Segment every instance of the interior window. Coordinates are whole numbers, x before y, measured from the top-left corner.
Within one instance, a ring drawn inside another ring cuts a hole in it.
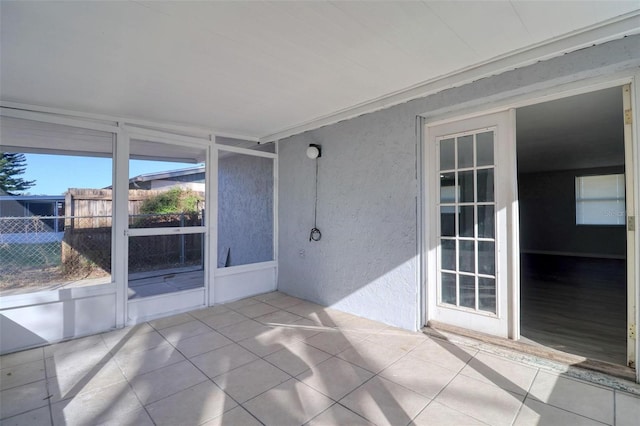
[[[624,174],[612,174],[608,175],[580,176],[576,177],[576,224],[581,225],[625,225],[625,183]]]

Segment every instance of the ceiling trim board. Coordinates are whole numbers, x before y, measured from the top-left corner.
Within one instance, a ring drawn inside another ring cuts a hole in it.
[[[8,108],[3,105],[0,108],[0,116],[36,121],[79,128],[88,129],[112,133],[117,133],[119,130],[118,126],[114,122],[114,124],[101,123],[93,121],[87,121],[68,116],[54,115],[50,114],[19,109]]]
[[[178,136],[183,136],[208,139],[215,136],[244,140],[255,142],[260,142],[258,137],[218,131],[201,127],[176,124],[167,124],[149,120],[103,114],[74,111],[60,108],[26,104],[4,100],[0,100],[0,107],[17,111],[23,111],[26,113],[55,115],[63,117],[66,116],[70,119],[81,119],[125,124],[132,126],[143,126],[150,129],[147,130],[165,131]],[[82,127],[88,127],[84,125]]]
[[[130,140],[137,140],[151,142],[155,142],[167,144],[172,144],[177,142],[181,145],[185,145],[198,148],[205,148],[211,144],[211,139],[208,137],[197,137],[173,134],[151,129],[137,127],[127,126],[128,135]]]
[[[279,154],[262,151],[245,148],[236,147],[228,145],[220,144],[216,144],[215,147],[218,151],[222,151],[227,152],[252,156],[267,158],[272,159],[276,159]]]
[[[640,33],[640,9],[586,28],[494,58],[467,68],[426,81],[402,90],[305,122],[259,138],[260,142],[270,142],[283,139],[294,135],[346,120],[440,92],[447,89],[464,85],[479,79],[529,65],[590,46],[603,43],[627,36]]]

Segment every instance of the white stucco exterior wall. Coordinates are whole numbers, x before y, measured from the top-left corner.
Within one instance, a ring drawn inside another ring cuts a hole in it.
[[[441,92],[427,97],[281,140],[279,147],[279,269],[278,289],[289,294],[399,327],[414,330],[420,326],[419,230],[418,136],[416,116],[430,112],[478,105],[581,79],[622,71],[637,72],[640,67],[640,36],[633,36],[596,46]],[[313,225],[314,187],[315,170],[314,161],[307,158],[305,152],[309,143],[322,144],[322,156],[319,160],[318,209],[318,227],[322,232],[321,242],[309,242],[309,232]]]
[[[287,293],[393,324],[406,325],[415,321],[415,307],[398,311],[397,306],[415,306],[417,297],[416,220],[417,183],[415,163],[415,118],[408,114],[391,114],[385,111],[342,123],[292,138],[280,146],[279,159],[281,165],[279,184],[280,271],[279,288]],[[313,225],[315,161],[307,158],[305,152],[309,143],[321,143],[323,156],[318,159],[318,203],[317,224],[322,233],[320,242],[309,242],[309,233]],[[375,317],[368,307],[380,310]]]

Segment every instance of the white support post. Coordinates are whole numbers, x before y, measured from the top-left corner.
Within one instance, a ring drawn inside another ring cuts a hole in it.
[[[520,261],[519,218],[517,152],[516,139],[516,108],[511,108],[508,113],[509,115],[509,134],[510,142],[507,147],[508,150],[509,160],[505,166],[510,174],[511,185],[510,192],[510,203],[508,207],[508,230],[509,238],[508,242],[510,247],[508,259],[510,303],[511,305],[509,323],[509,338],[513,340],[520,340]]]
[[[278,265],[279,253],[279,230],[278,217],[279,195],[278,188],[279,190],[279,162],[278,158],[279,150],[279,141],[275,141],[275,150],[276,158],[273,159],[273,222],[272,226],[273,232],[273,259]],[[277,288],[279,267],[276,267],[275,275],[276,290]]]
[[[128,239],[127,235],[128,225],[128,191],[129,159],[130,138],[126,129],[119,122],[119,129],[116,134],[115,151],[113,166],[113,184],[112,201],[113,205],[112,212],[113,216],[112,239],[112,277],[116,285],[116,325],[119,329],[127,323],[128,265]]]
[[[215,135],[212,135],[212,146],[208,151],[208,155],[206,167],[206,187],[207,207],[206,215],[207,241],[208,253],[207,257],[208,265],[206,272],[208,278],[206,282],[208,290],[207,299],[209,306],[213,306],[216,302],[216,283],[215,272],[217,268],[218,250],[218,155],[218,151],[215,139]]]

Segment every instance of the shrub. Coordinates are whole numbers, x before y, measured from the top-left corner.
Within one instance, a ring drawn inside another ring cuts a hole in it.
[[[198,204],[204,199],[198,194],[191,189],[173,188],[147,199],[143,202],[140,208],[140,212],[144,214],[164,214],[187,213],[198,213]]]

